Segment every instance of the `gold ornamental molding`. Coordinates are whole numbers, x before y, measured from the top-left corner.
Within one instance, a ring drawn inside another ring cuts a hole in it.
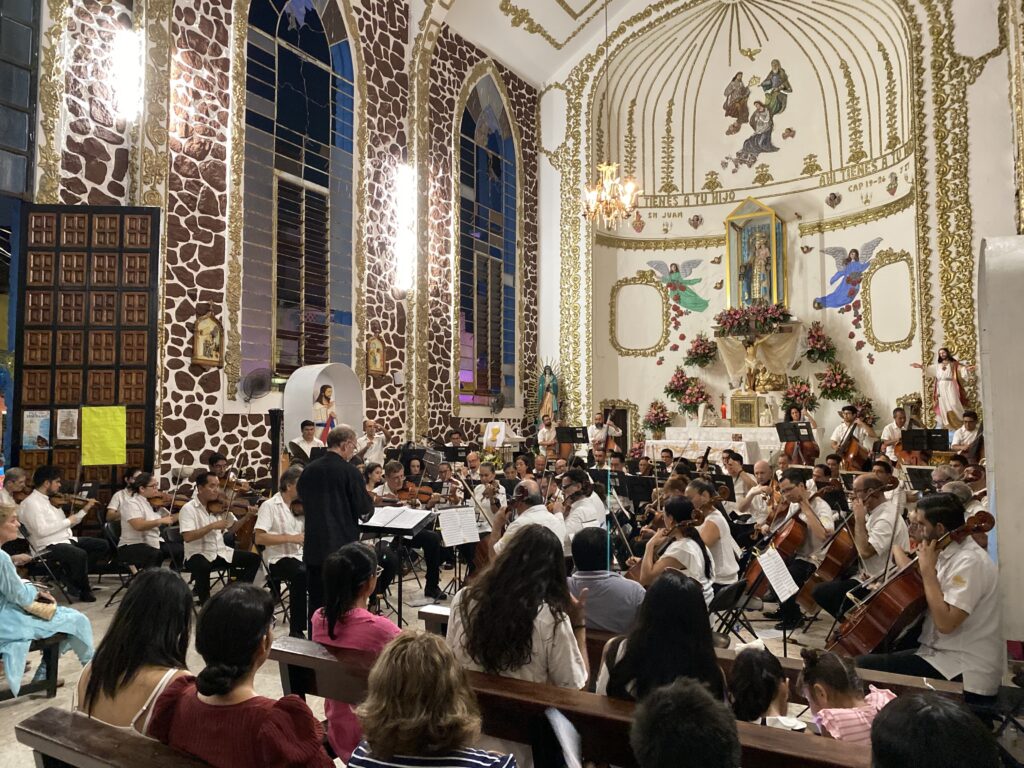
[[[626,399],[605,399],[600,401],[599,405],[599,409],[603,412],[609,409],[626,409],[629,415],[630,431],[630,439],[635,443],[643,432],[641,421],[639,406],[630,400]],[[631,446],[620,446],[620,451],[627,455]]]
[[[70,12],[71,0],[47,0],[48,26],[41,38],[39,61],[39,81],[38,96],[40,120],[37,149],[37,162],[35,202],[45,204],[59,204],[59,193],[61,158],[61,146],[63,139],[63,126],[65,77],[64,34],[66,17]]]
[[[519,7],[509,0],[501,0],[499,7],[500,11],[509,19],[513,27],[522,27],[525,32],[540,37],[554,49],[561,50],[571,41],[601,12],[610,0],[606,0],[592,13],[588,16],[563,40],[559,40],[541,24],[535,20],[529,10]],[[572,11],[562,0],[558,0],[558,4],[575,20],[593,5],[596,0],[590,3],[575,16]]]
[[[897,251],[888,249],[876,253],[867,269],[862,273],[861,294],[863,305],[863,317],[864,335],[875,350],[881,352],[899,351],[910,348],[916,335],[917,321],[917,301],[915,287],[913,258],[906,250]],[[908,272],[910,299],[910,313],[911,321],[909,331],[905,338],[892,341],[881,341],[877,336],[873,319],[872,285],[876,274],[884,268],[897,264],[905,264]]]
[[[620,279],[613,284],[610,294],[609,305],[609,342],[620,356],[633,357],[652,357],[658,355],[668,343],[671,331],[670,324],[670,308],[671,304],[667,286],[658,279],[653,270],[640,270],[635,276]],[[660,339],[649,347],[641,348],[626,347],[618,340],[617,325],[618,305],[619,293],[628,286],[648,286],[660,297],[662,305],[662,324]]]
[[[600,246],[623,250],[655,251],[662,250],[685,250],[715,248],[720,248],[726,245],[726,235],[714,235],[699,237],[693,237],[662,239],[651,239],[625,238],[598,232],[595,236],[595,244]]]
[[[801,223],[798,228],[801,237],[845,229],[884,219],[906,210],[915,204],[916,198],[915,188],[911,188],[907,194],[900,198],[884,205],[868,209],[852,214],[809,222]]]

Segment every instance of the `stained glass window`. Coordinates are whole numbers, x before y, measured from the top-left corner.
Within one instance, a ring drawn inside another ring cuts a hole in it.
[[[509,118],[494,81],[488,75],[474,87],[461,118],[458,165],[460,191],[458,316],[460,349],[459,374],[459,400],[465,404],[488,405],[496,395],[503,394],[506,405],[514,405],[516,385],[516,270],[517,264],[516,155]]]
[[[252,0],[249,13],[246,73],[245,221],[243,229],[243,302],[242,325],[243,372],[264,366],[285,374],[303,365],[327,362],[351,363],[354,98],[354,73],[348,36],[336,3],[331,0]]]
[[[30,198],[33,187],[34,130],[36,106],[36,82],[38,49],[36,45],[39,3],[35,0],[0,0],[0,192],[26,198]]]

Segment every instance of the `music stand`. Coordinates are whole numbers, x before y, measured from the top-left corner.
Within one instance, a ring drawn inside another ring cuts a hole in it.
[[[453,464],[459,463],[466,464],[466,458],[469,452],[469,448],[465,445],[459,446],[445,446],[442,450],[444,461]]]
[[[809,480],[813,477],[813,467],[804,465],[791,465],[788,471],[796,471],[800,473],[801,482],[805,484]]]
[[[779,441],[784,447],[786,443],[797,443],[797,451],[803,461],[804,460],[799,444],[803,442],[817,442],[813,430],[809,421],[791,422],[783,421],[778,422],[774,425],[776,429]]]
[[[901,442],[905,451],[949,451],[949,435],[947,431],[942,429],[909,429],[901,432]]]
[[[431,448],[424,450],[424,455],[422,459],[424,470],[422,479],[433,481],[438,477],[439,467],[442,461],[442,452]]]
[[[556,441],[558,444],[569,443],[574,445],[589,444],[586,428],[581,426],[569,427],[560,426],[556,428]]]
[[[635,475],[628,478],[629,497],[633,503],[634,510],[640,509],[641,505],[648,503],[652,500],[653,495],[656,485],[656,478],[649,476],[639,476]]]
[[[866,473],[860,472],[840,471],[840,475],[844,488],[848,491],[853,491],[854,480],[859,476]]]
[[[932,483],[932,472],[934,468],[930,466],[904,466],[912,489],[921,493],[926,493],[933,490]]]
[[[379,508],[374,514],[369,521],[360,523],[360,530],[380,537],[387,536],[394,536],[395,550],[401,554],[402,540],[406,538],[412,539],[426,528],[437,514],[428,510],[416,510],[408,508]],[[397,625],[401,629],[403,621],[403,576],[399,567],[397,582]],[[383,513],[386,509],[395,512],[394,516],[387,518]],[[409,513],[423,513],[418,515]]]

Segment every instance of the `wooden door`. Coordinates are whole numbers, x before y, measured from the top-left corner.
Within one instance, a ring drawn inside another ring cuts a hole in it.
[[[62,468],[66,483],[75,481],[81,457],[81,406],[125,405],[127,414],[127,466],[152,469],[155,449],[155,428],[157,343],[159,210],[151,208],[72,206],[27,206],[23,216],[20,283],[16,377],[12,450],[15,463],[31,472],[38,466],[53,464]],[[97,466],[83,468],[83,480],[99,485],[101,501],[105,504],[125,467]]]

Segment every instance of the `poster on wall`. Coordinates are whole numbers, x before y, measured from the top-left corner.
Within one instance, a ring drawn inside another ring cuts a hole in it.
[[[55,442],[76,442],[79,438],[79,413],[78,409],[57,409]]]
[[[26,450],[47,449],[50,445],[50,410],[25,410],[23,414],[22,441],[22,449]]]

